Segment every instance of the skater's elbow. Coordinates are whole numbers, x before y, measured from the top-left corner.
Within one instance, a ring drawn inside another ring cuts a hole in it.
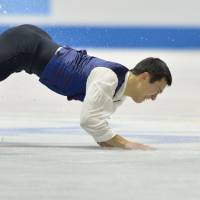
[[[81,119],[80,122],[80,126],[84,129],[86,129],[90,127],[91,121],[89,118],[83,118],[85,119]]]

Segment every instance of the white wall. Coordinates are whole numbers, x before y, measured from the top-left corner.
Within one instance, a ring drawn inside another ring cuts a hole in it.
[[[148,0],[150,1],[142,0],[125,0],[121,1],[111,0],[66,0],[51,0],[51,11],[50,16],[16,16],[14,17],[9,15],[9,13],[4,14],[2,13],[4,8],[0,10],[0,24],[15,23],[26,23],[49,24],[58,24],[77,25],[81,24],[102,25],[140,25],[179,26],[200,26],[200,14],[199,10],[200,2],[197,0],[184,1],[180,0],[170,0],[166,1],[158,0]]]
[[[200,2],[197,0],[186,1],[178,0],[170,0],[166,1],[158,0],[125,0],[121,1],[111,0],[83,0],[53,0],[54,9],[54,18],[56,22],[63,23],[72,23],[107,24],[135,25],[200,25],[200,14],[199,10]]]

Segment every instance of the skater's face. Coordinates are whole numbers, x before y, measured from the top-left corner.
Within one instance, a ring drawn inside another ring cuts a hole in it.
[[[140,103],[144,101],[145,100],[156,100],[157,96],[162,93],[165,88],[167,84],[166,80],[163,77],[161,80],[150,83],[150,74],[147,72],[141,73],[143,74],[138,75],[138,80],[134,91],[133,92],[131,96],[133,100],[137,103]]]

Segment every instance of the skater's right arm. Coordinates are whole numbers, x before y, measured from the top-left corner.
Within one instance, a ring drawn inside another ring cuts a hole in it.
[[[105,68],[101,69],[95,69],[90,76],[87,82],[87,86],[86,93],[82,107],[80,118],[80,124],[83,129],[92,136],[99,145],[105,147],[113,147],[127,149],[139,149],[146,150],[151,148],[145,145],[130,141],[117,134],[113,131],[109,125],[108,120],[113,112],[114,112],[113,107],[113,97],[115,90],[117,86],[118,80],[116,76],[112,71]]]
[[[87,83],[86,95],[83,102],[82,107],[80,118],[80,124],[82,128],[94,138],[96,142],[101,142],[106,141],[110,139],[117,134],[113,132],[113,131],[109,125],[108,120],[113,112],[113,100],[112,98],[114,94],[115,90],[117,86],[117,78],[115,74],[110,70],[105,68],[95,69],[91,74]]]

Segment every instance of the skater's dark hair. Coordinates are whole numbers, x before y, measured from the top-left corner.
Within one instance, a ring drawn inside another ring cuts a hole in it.
[[[158,58],[149,57],[139,62],[134,68],[130,70],[133,74],[138,75],[144,72],[148,72],[149,73],[151,77],[150,78],[150,83],[161,80],[163,78],[165,78],[166,81],[169,86],[172,84],[172,77],[169,69],[165,62]]]

